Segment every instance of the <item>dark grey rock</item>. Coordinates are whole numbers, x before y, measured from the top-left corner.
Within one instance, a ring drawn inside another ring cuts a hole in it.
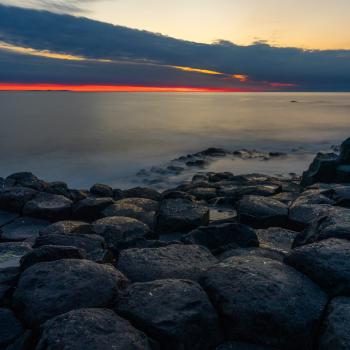
[[[43,229],[50,225],[50,222],[44,220],[26,217],[19,217],[12,222],[0,228],[0,239],[3,241],[23,241],[29,239],[33,239],[39,236],[39,232]]]
[[[47,183],[45,190],[45,192],[53,194],[60,195],[64,196],[68,198],[71,198],[71,193],[69,189],[67,184],[63,182],[58,181],[56,182]]]
[[[240,247],[255,247],[259,246],[258,238],[254,230],[248,226],[237,223],[225,223],[227,224],[204,226],[198,228],[183,236],[182,241],[188,244],[195,244],[204,246],[211,250],[213,254],[217,254],[229,248],[233,244]]]
[[[188,193],[186,192],[174,190],[167,190],[162,193],[163,199],[186,199],[191,201],[194,202],[196,201],[196,198]]]
[[[209,174],[208,179],[209,182],[214,182],[229,181],[234,179],[234,174],[230,172],[221,172],[217,173]]]
[[[106,309],[82,309],[72,311],[56,317],[48,321],[41,327],[42,333],[39,341],[36,350],[58,349],[58,345],[60,349],[81,350],[152,350],[151,344],[147,337],[141,332],[135,328],[127,321],[116,315],[113,311]]]
[[[38,191],[43,191],[45,188],[47,184],[42,180],[41,180],[31,173],[29,172],[20,172],[11,175],[6,178],[6,184],[11,185],[9,186],[24,187],[31,188]]]
[[[76,203],[84,199],[88,198],[90,194],[87,190],[82,190],[72,189],[69,191],[70,195],[69,198],[75,203]]]
[[[14,314],[10,309],[0,308],[0,349],[4,349],[16,340],[16,338],[20,336],[24,330],[21,324],[17,319]]]
[[[29,188],[21,187],[6,187],[0,189],[0,209],[8,211],[20,212],[25,204],[33,198],[37,193],[35,190]]]
[[[116,200],[116,201],[124,198],[124,195],[123,190],[119,189],[113,189],[113,199]]]
[[[297,198],[299,194],[295,192],[281,192],[271,197],[272,198],[281,202],[287,205],[289,205]]]
[[[305,205],[314,204],[325,204],[334,205],[335,201],[330,197],[332,197],[334,192],[333,190],[319,189],[309,189],[299,194],[301,195],[297,197],[293,203],[293,206]]]
[[[14,213],[4,211],[0,210],[0,227],[1,227],[8,224],[12,222],[17,218],[18,218],[18,215]]]
[[[274,228],[272,227],[267,229],[260,229],[256,231],[256,232],[261,248],[265,248],[275,250],[280,252],[284,254],[288,252],[292,249],[293,243],[295,239],[298,234],[297,232],[281,228]]]
[[[55,221],[68,219],[71,215],[71,209],[73,202],[69,199],[65,197],[60,195],[56,195],[42,192],[35,196],[34,198],[27,202],[23,208],[23,212],[25,215],[37,217]]]
[[[15,342],[10,345],[5,349],[8,350],[32,350],[34,345],[33,345],[35,341],[35,336],[34,336],[32,331],[28,330],[27,330],[23,333],[17,338],[16,338]]]
[[[32,250],[31,246],[27,243],[19,242],[9,242],[7,243],[0,243],[0,269],[12,267],[19,267],[21,257],[23,256]]]
[[[248,186],[238,187],[236,191],[236,196],[241,197],[246,195],[259,196],[265,196],[267,197],[275,195],[280,192],[281,192],[281,186],[277,185],[255,185],[253,186]]]
[[[189,193],[197,199],[200,200],[204,200],[208,201],[216,197],[217,197],[217,190],[216,188],[204,187],[198,187],[189,191]]]
[[[13,296],[13,305],[18,314],[23,318],[28,325],[36,326],[57,315],[76,309],[94,307],[105,307],[110,305],[117,299],[120,288],[125,285],[126,281],[125,277],[112,266],[97,264],[91,261],[74,259],[67,259],[48,262],[44,262],[36,264],[25,270],[21,275],[15,292]]]
[[[140,187],[137,187],[126,190],[124,190],[123,193],[125,198],[144,198],[159,201],[162,199],[162,195],[158,192],[155,190],[148,188]]]
[[[114,202],[112,198],[102,198],[88,197],[74,204],[73,209],[73,217],[79,220],[94,221],[103,217],[102,211],[105,209],[109,206]]]
[[[178,198],[180,199],[169,199],[162,201],[158,214],[157,227],[157,231],[163,234],[175,232],[187,232],[201,226],[205,226],[209,224],[209,209],[205,206],[191,202],[190,200]]]
[[[104,238],[98,235],[63,235],[51,234],[49,235],[41,236],[36,239],[34,246],[36,248],[43,246],[52,245],[57,246],[73,246],[86,251],[87,253],[87,258],[96,262],[100,262],[101,256],[103,257],[107,252],[107,247]]]
[[[238,213],[240,222],[257,228],[264,228],[280,226],[287,226],[288,222],[288,207],[284,204],[274,199],[268,197],[256,196],[246,196],[239,202],[238,209]]]
[[[172,279],[170,278],[197,280],[200,274],[218,261],[206,248],[194,245],[184,245],[176,244],[158,248],[134,249],[129,249],[121,251],[117,267],[133,282],[146,282],[161,279]]]
[[[350,242],[346,240],[341,240],[332,238],[323,241],[303,246],[295,249],[286,256],[285,261],[288,264],[306,275],[311,279],[322,287],[326,292],[332,296],[343,295],[350,295]]]
[[[339,162],[342,164],[350,164],[350,138],[348,138],[342,143],[340,149]]]
[[[63,259],[82,259],[86,258],[86,252],[83,250],[73,246],[59,246],[42,246],[38,248],[33,250],[22,257],[20,261],[21,269],[24,270],[35,264],[42,262],[46,262],[58,260]]]
[[[292,349],[312,349],[314,336],[317,329],[319,320],[327,301],[327,296],[315,284],[302,274],[278,261],[255,256],[244,256],[230,258],[214,266],[204,273],[200,282],[209,295],[221,318],[226,336],[230,340],[238,340],[253,342],[287,350]]]
[[[301,184],[304,188],[318,182],[329,183],[334,182],[336,175],[336,170],[338,162],[338,156],[333,153],[326,154],[318,153],[310,166],[308,170],[303,173]]]
[[[63,234],[67,235],[82,234],[94,234],[94,231],[92,225],[88,223],[80,221],[72,221],[66,220],[68,221],[60,221],[52,224],[46,227],[40,231],[41,236],[42,235],[53,234]]]
[[[20,271],[19,267],[10,267],[6,268],[0,268],[0,305],[1,307],[5,306],[9,306],[11,305],[11,301],[12,293],[17,283],[17,280],[20,273]]]
[[[90,189],[90,193],[98,197],[105,197],[109,198],[113,197],[113,190],[110,186],[102,184],[94,184]]]
[[[254,247],[252,248],[233,248],[224,252],[218,256],[219,260],[222,261],[232,257],[256,256],[264,258],[266,258],[283,262],[285,255],[285,253],[281,251],[275,249],[269,248],[264,248]]]
[[[332,189],[334,193],[332,197],[335,200],[336,204],[336,205],[344,207],[350,208],[350,186],[348,185],[337,185],[332,188]]]
[[[186,280],[167,279],[150,282],[133,284],[121,298],[117,306],[117,312],[124,317],[129,320],[138,328],[150,335],[153,339],[157,340],[163,349],[197,349],[199,350],[210,349],[217,344],[220,337],[218,318],[216,312],[202,288],[195,282]]]
[[[336,176],[335,181],[341,183],[349,183],[350,181],[350,165],[341,165],[336,168]]]
[[[350,334],[349,330],[350,326],[350,298],[343,297],[339,297],[332,300],[327,309],[327,314],[323,325],[320,339],[319,344],[319,350],[341,350],[350,349]]]
[[[264,346],[262,345],[258,345],[249,343],[237,342],[227,342],[229,343],[225,343],[216,348],[216,350],[277,350],[279,349]]]
[[[150,234],[150,230],[148,226],[140,221],[132,218],[119,216],[112,217],[108,217],[98,220],[93,223],[93,226],[95,233],[103,237],[106,241],[108,246],[114,250],[118,251],[120,244],[126,241],[132,240],[136,238],[145,238]]]

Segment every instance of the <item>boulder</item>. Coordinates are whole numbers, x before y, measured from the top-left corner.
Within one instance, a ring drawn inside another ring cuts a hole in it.
[[[340,148],[339,163],[341,164],[345,164],[349,165],[350,163],[350,138],[348,138],[342,143]]]
[[[303,246],[295,249],[288,254],[285,259],[286,263],[305,274],[316,283],[320,285],[330,296],[345,295],[350,295],[350,241],[331,238],[323,241]]]
[[[20,273],[19,267],[9,267],[7,268],[0,268],[0,306],[9,306],[11,305],[11,301],[12,293],[17,283],[17,280]]]
[[[154,339],[165,349],[188,349],[199,350],[210,349],[217,344],[220,337],[218,318],[216,312],[202,288],[195,282],[186,280],[166,279],[151,282],[141,283],[134,283],[121,298],[116,308],[117,313],[129,320],[139,329],[144,331]]]
[[[90,193],[98,197],[105,197],[109,198],[113,197],[113,190],[110,186],[102,184],[94,184],[90,189]]]
[[[71,207],[73,202],[69,199],[65,197],[60,195],[56,195],[42,192],[42,193],[37,194],[34,198],[27,202],[23,208],[24,215],[32,216],[54,221],[63,220],[69,218],[71,215]]]
[[[175,232],[187,232],[201,226],[205,226],[209,224],[209,211],[207,207],[193,202],[187,199],[177,198],[179,199],[169,199],[162,201],[158,214],[157,225],[157,231],[163,234]]]
[[[202,273],[218,261],[208,250],[203,247],[192,245],[186,245],[176,244],[158,248],[132,249],[123,250],[120,254],[117,266],[132,282],[146,282],[161,279],[170,279],[168,278],[197,280]]]
[[[162,199],[162,195],[160,193],[153,189],[141,187],[136,187],[126,190],[124,190],[123,193],[125,198],[144,198],[159,201]]]
[[[127,321],[116,315],[113,311],[106,309],[85,309],[71,311],[62,315],[57,316],[43,324],[41,330],[42,332],[36,350],[58,349],[57,346],[61,349],[65,349],[78,350],[82,349],[87,350],[152,350],[151,344],[147,337],[141,332],[135,328]]]
[[[336,175],[335,182],[342,183],[349,183],[350,181],[350,165],[341,165],[336,168]]]
[[[15,292],[13,296],[13,305],[15,309],[21,316],[26,323],[32,327],[40,324],[53,317],[75,309],[95,307],[105,307],[111,305],[118,297],[119,289],[125,285],[126,279],[120,272],[110,265],[102,265],[87,260],[67,259],[48,262],[37,263],[24,271],[21,275]]]
[[[34,190],[29,188],[21,187],[6,187],[0,189],[0,209],[7,211],[21,212],[24,205],[33,198],[38,193]]]
[[[327,309],[326,315],[322,329],[319,344],[319,350],[341,350],[350,349],[350,334],[349,330],[350,328],[350,298],[342,297],[337,297],[331,301]]]
[[[198,187],[189,191],[189,195],[190,194],[199,200],[203,200],[208,201],[216,197],[217,197],[217,190],[216,188],[206,187]]]
[[[43,246],[51,245],[56,246],[73,246],[86,251],[87,258],[96,262],[107,262],[109,258],[109,254],[107,248],[104,238],[98,235],[63,235],[51,234],[49,235],[41,236],[37,238],[33,247],[36,248]],[[107,257],[107,261],[105,260]]]
[[[207,247],[213,254],[217,254],[232,247],[232,245],[240,247],[255,247],[259,246],[258,238],[254,230],[248,226],[237,223],[224,223],[226,224],[217,225],[203,226],[198,228],[183,236],[182,241],[187,244],[195,244]]]
[[[1,227],[8,224],[12,222],[17,218],[18,218],[18,215],[14,213],[0,210],[0,227]]]
[[[38,248],[33,250],[22,257],[20,261],[21,269],[24,270],[31,266],[41,262],[45,262],[58,260],[63,259],[84,259],[86,256],[86,252],[83,250],[73,246],[59,246],[42,246]]]
[[[71,193],[66,183],[57,181],[58,182],[55,182],[47,183],[45,190],[45,192],[57,195],[61,195],[71,199]]]
[[[41,236],[42,235],[53,234],[59,234],[72,235],[79,234],[77,235],[84,234],[94,234],[94,231],[92,225],[88,223],[80,221],[71,221],[65,220],[67,221],[60,221],[52,224],[46,227],[40,231]]]
[[[302,274],[278,261],[255,256],[243,256],[230,258],[214,266],[204,273],[200,281],[220,315],[227,339],[246,341],[287,350],[298,349],[312,349],[314,336],[324,308],[327,302],[327,296],[321,291],[319,287]]]
[[[148,226],[140,221],[132,218],[119,216],[112,217],[108,217],[98,220],[93,223],[93,226],[95,233],[101,236],[105,239],[108,246],[109,247],[118,252],[119,244],[120,244],[126,241],[132,240],[136,238],[144,238],[148,236],[150,232],[150,230]]]
[[[332,188],[333,192],[334,192],[332,197],[335,201],[337,206],[340,206],[350,208],[350,186],[348,185],[337,185]]]
[[[0,308],[0,349],[4,349],[13,342],[21,335],[24,330],[21,324],[17,319],[14,314],[10,309]]]
[[[246,195],[259,196],[265,196],[267,197],[275,195],[280,192],[281,192],[281,186],[277,185],[271,185],[254,185],[238,187],[236,191],[236,196],[241,197]]]
[[[293,243],[295,239],[298,234],[297,232],[281,228],[276,228],[272,227],[267,229],[262,229],[256,230],[256,232],[261,248],[265,248],[278,251],[284,254],[288,253],[292,249]]]
[[[45,188],[47,184],[42,180],[41,180],[30,172],[18,172],[20,173],[15,173],[7,177],[5,181],[6,185],[9,186],[22,187],[31,188],[38,191],[43,191]]]
[[[246,196],[241,200],[239,201],[238,208],[238,213],[240,222],[257,228],[264,228],[280,226],[286,226],[288,223],[288,207],[284,204],[274,199],[268,197],[256,196]]]
[[[27,243],[19,242],[9,242],[7,243],[0,243],[0,269],[2,269],[12,267],[19,267],[20,263],[20,259],[26,254],[32,250],[31,246]]]
[[[335,182],[334,181],[336,177],[336,170],[338,162],[338,156],[333,153],[325,154],[319,152],[311,164],[308,170],[303,173],[301,184],[304,188],[318,182],[327,183]]]
[[[277,260],[283,262],[285,255],[286,254],[282,251],[270,248],[266,248],[255,247],[251,248],[234,248],[226,251],[219,255],[218,258],[221,261],[225,260],[231,257],[252,256],[257,256],[274,260]]]
[[[114,202],[112,198],[102,198],[88,197],[81,200],[74,204],[73,209],[73,217],[79,220],[94,221],[103,217],[102,211],[109,206]]]
[[[272,198],[281,202],[287,205],[289,205],[297,198],[299,194],[296,192],[281,192],[271,197]]]
[[[13,222],[1,227],[0,232],[0,239],[3,241],[23,241],[29,239],[34,239],[39,236],[39,232],[43,229],[50,225],[50,222],[43,220],[33,218],[25,217],[21,217],[14,220]]]

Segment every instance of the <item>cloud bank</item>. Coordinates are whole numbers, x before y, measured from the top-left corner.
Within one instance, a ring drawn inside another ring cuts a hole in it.
[[[38,57],[29,57],[4,51],[0,53],[0,81],[44,79],[48,81],[67,80],[71,82],[103,82],[123,84],[157,83],[168,84],[178,83],[199,85],[210,84],[225,86],[252,84],[269,84],[277,89],[312,91],[350,91],[350,51],[343,50],[329,51],[307,51],[295,48],[279,48],[260,43],[248,46],[241,46],[225,41],[220,41],[210,45],[175,39],[157,34],[104,23],[88,19],[48,12],[0,5],[0,40],[13,45],[84,57],[90,60],[83,62],[60,62]],[[204,70],[222,73],[224,75],[203,76],[197,72],[175,69],[168,66],[192,67],[198,70]],[[232,76],[249,76],[249,81],[228,78]],[[101,59],[114,61],[107,63],[92,61]],[[79,2],[73,2],[74,6]]]

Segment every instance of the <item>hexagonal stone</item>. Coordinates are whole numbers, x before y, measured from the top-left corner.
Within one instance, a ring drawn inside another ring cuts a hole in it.
[[[341,295],[350,295],[350,241],[332,238],[323,241],[303,246],[293,250],[285,257],[285,262],[296,269],[302,272],[319,285],[332,296]]]
[[[196,349],[200,350],[211,349],[217,343],[220,338],[219,324],[216,312],[205,293],[199,285],[193,281],[170,279],[143,283],[136,283],[132,285],[122,297],[117,306],[117,312],[160,343],[163,348],[180,349]]]
[[[102,265],[86,260],[69,259],[48,262],[44,262],[36,264],[26,270],[21,274],[19,282],[13,297],[13,305],[16,311],[18,312],[28,325],[35,326],[57,315],[76,309],[94,307],[105,307],[110,305],[117,299],[120,287],[124,286],[126,282],[125,277],[113,267],[109,265]]]
[[[12,267],[19,267],[20,263],[20,259],[26,254],[32,250],[31,246],[27,243],[11,242],[7,242],[9,243],[0,243],[0,269]]]
[[[288,207],[283,203],[269,197],[257,196],[246,196],[239,202],[238,209],[238,213],[240,222],[257,228],[264,228],[280,226],[286,226],[288,222]]]
[[[179,199],[167,199],[162,202],[158,214],[157,231],[163,234],[177,232],[187,232],[201,226],[205,226],[209,224],[209,209],[205,206],[193,202],[187,199],[177,198]]]
[[[39,232],[43,229],[50,225],[50,222],[43,220],[26,217],[21,217],[16,219],[11,223],[0,228],[0,239],[3,241],[23,241],[29,239],[33,239],[39,236]]]
[[[47,193],[40,193],[31,200],[26,203],[23,209],[23,212],[25,215],[37,217],[55,221],[59,220],[63,220],[69,218],[71,214],[72,201],[64,196]]]
[[[287,350],[298,349],[312,349],[313,338],[324,308],[327,302],[327,296],[320,290],[318,286],[302,274],[278,261],[255,256],[232,257],[214,266],[204,273],[200,281],[220,315],[227,339],[246,341]]]
[[[176,244],[164,247],[139,249],[129,249],[121,251],[118,262],[118,267],[128,278],[134,282],[144,282],[162,279],[167,279],[171,278],[197,280],[201,274],[218,261],[206,248],[194,245],[186,245]]]
[[[41,327],[42,331],[36,350],[44,350],[57,348],[57,343],[63,349],[67,349],[76,350],[80,349],[89,350],[152,350],[151,344],[146,335],[135,328],[127,321],[116,315],[113,311],[106,309],[78,309],[56,317],[48,321]]]
[[[35,190],[29,188],[21,187],[7,187],[0,189],[0,209],[8,211],[20,212],[25,204],[33,198],[34,198],[37,193]]]

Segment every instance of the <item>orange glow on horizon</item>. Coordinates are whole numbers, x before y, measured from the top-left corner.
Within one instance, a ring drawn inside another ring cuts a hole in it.
[[[231,76],[233,77],[231,78],[238,79],[240,82],[244,83],[248,81],[248,76],[243,74],[235,74]]]
[[[0,91],[61,91],[84,92],[251,92],[262,91],[259,89],[226,88],[212,87],[202,87],[180,86],[166,86],[162,87],[154,86],[139,86],[117,85],[67,85],[63,84],[19,83],[0,83]]]
[[[212,75],[223,75],[225,74],[220,72],[209,70],[196,68],[180,66],[171,66],[176,69],[188,72],[192,72],[205,74]]]

